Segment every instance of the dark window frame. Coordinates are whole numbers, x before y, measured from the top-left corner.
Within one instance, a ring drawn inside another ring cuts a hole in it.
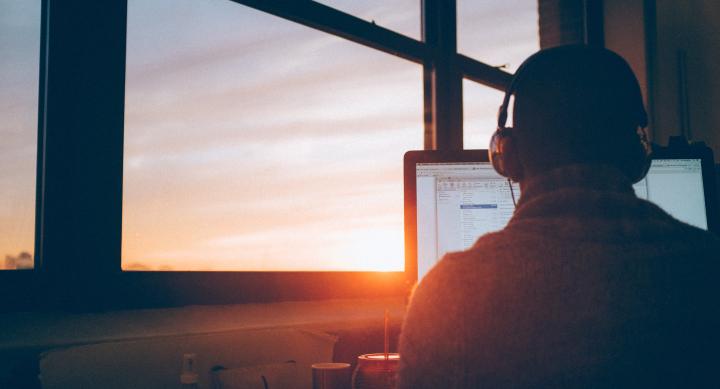
[[[35,270],[0,272],[0,292],[13,298],[0,303],[0,308],[12,310],[55,309],[70,310],[93,310],[202,304],[220,304],[334,298],[406,295],[412,286],[404,272],[123,272],[121,268],[123,152],[127,1],[99,2],[91,0],[43,0],[41,36],[35,258]],[[462,80],[466,78],[502,91],[512,75],[456,52],[456,0],[421,0],[422,40],[416,40],[322,4],[311,1],[229,0],[423,65],[425,148],[443,150],[462,149]]]

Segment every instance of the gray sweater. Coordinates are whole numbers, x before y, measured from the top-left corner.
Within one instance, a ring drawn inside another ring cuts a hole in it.
[[[677,221],[656,206],[635,196],[630,183],[615,169],[596,166],[574,166],[557,169],[526,184],[514,216],[504,230],[482,236],[470,250],[445,256],[427,275],[415,289],[401,334],[399,388],[527,388],[560,387],[564,388],[671,387],[720,387],[720,292],[720,241],[714,235]]]

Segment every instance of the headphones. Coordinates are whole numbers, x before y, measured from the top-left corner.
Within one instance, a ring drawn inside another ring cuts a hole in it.
[[[497,173],[513,181],[520,181],[523,177],[523,168],[518,154],[517,145],[513,135],[513,127],[506,127],[510,99],[530,67],[547,53],[559,50],[585,47],[587,46],[562,46],[540,51],[532,55],[521,64],[515,73],[506,91],[498,111],[496,132],[491,136],[488,152],[490,162]],[[648,123],[647,117],[639,87],[635,81],[637,92],[637,133],[638,141],[634,151],[631,163],[617,164],[632,183],[638,182],[644,178],[650,168],[651,160],[650,156],[652,151],[647,136],[646,128]],[[608,50],[602,49],[608,53],[616,56],[618,55]],[[629,66],[619,57],[631,73]]]

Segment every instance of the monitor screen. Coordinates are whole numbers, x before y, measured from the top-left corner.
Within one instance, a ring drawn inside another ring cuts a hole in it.
[[[513,184],[512,191],[508,180],[497,173],[489,162],[448,162],[446,163],[416,163],[417,249],[418,279],[422,277],[446,252],[466,250],[482,235],[488,232],[500,230],[506,225],[514,210],[513,195],[517,197],[520,193],[518,184]]]
[[[519,200],[521,190],[517,184],[510,185],[508,180],[496,173],[489,162],[436,162],[415,164],[416,195],[417,257],[418,280],[422,278],[445,253],[464,250],[472,246],[478,237],[486,233],[502,229],[512,216],[514,209],[513,196]],[[708,225],[701,163],[701,159],[658,159],[653,161],[647,177],[633,186],[638,197],[655,203],[677,219],[700,228],[708,229]]]
[[[707,230],[708,222],[706,208],[705,193],[703,183],[701,159],[657,159],[652,161],[651,167],[645,178],[633,186],[638,197],[648,200],[658,205],[668,213],[679,220],[694,226]]]

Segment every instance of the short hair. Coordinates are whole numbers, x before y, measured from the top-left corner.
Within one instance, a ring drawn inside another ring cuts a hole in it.
[[[521,163],[534,171],[575,163],[601,163],[623,165],[629,160],[637,157],[638,134],[637,128],[647,126],[647,119],[638,82],[630,67],[622,57],[607,49],[580,45],[572,45],[543,50],[530,57],[521,71],[514,87],[513,133],[517,140]]]

